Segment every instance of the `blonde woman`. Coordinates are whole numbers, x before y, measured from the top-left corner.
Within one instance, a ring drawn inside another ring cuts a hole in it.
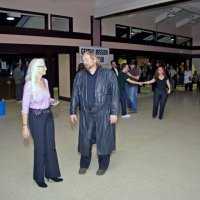
[[[34,145],[34,161],[33,178],[39,187],[46,188],[47,184],[45,183],[44,178],[45,176],[48,180],[50,179],[56,182],[60,182],[64,180],[60,178],[60,171],[57,156],[55,145],[54,130],[54,120],[53,115],[50,108],[50,105],[57,105],[58,101],[50,98],[50,95],[48,85],[48,81],[42,77],[46,74],[47,69],[44,60],[35,58],[30,62],[28,70],[26,77],[26,82],[24,88],[23,98],[22,105],[22,115],[23,127],[22,134],[25,139],[28,139],[31,133],[33,139]]]

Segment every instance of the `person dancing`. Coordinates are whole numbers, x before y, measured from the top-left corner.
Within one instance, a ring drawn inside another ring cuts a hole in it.
[[[159,119],[161,119],[163,118],[164,108],[165,110],[165,105],[167,101],[168,94],[170,94],[171,90],[171,88],[169,80],[166,75],[164,68],[160,66],[161,67],[158,67],[153,77],[154,78],[148,81],[142,83],[145,84],[151,84],[156,82],[156,86],[153,99],[153,106],[152,117],[155,118],[156,118],[158,111],[158,107],[160,107],[159,114]],[[168,87],[168,91],[167,89]]]

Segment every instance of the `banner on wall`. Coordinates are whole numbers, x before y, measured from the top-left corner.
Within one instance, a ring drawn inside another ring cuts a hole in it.
[[[95,47],[91,46],[92,47],[79,47],[80,61],[81,63],[82,61],[82,56],[85,51],[91,51],[95,53],[100,60],[102,66],[105,67],[109,68],[110,67],[110,63],[109,50],[108,48]]]

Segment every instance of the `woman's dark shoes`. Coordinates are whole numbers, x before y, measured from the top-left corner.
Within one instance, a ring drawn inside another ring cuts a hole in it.
[[[44,182],[36,182],[39,187],[44,188],[48,187],[48,185]]]
[[[96,173],[96,175],[100,176],[105,174],[106,170],[100,169],[98,169]]]
[[[80,168],[79,170],[79,174],[84,175],[82,174],[86,174],[87,170],[87,168]]]
[[[49,181],[49,179],[54,181],[55,182],[62,182],[64,180],[62,178],[56,177],[54,178],[50,178],[46,179]]]
[[[154,115],[153,113],[152,118],[156,118],[157,115]]]

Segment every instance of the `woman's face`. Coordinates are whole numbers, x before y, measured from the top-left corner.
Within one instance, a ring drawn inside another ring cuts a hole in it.
[[[38,66],[38,74],[41,75],[41,76],[46,75],[47,68],[46,67],[45,63],[42,64],[44,65]]]
[[[159,75],[162,75],[164,72],[163,68],[159,67],[158,70]]]

